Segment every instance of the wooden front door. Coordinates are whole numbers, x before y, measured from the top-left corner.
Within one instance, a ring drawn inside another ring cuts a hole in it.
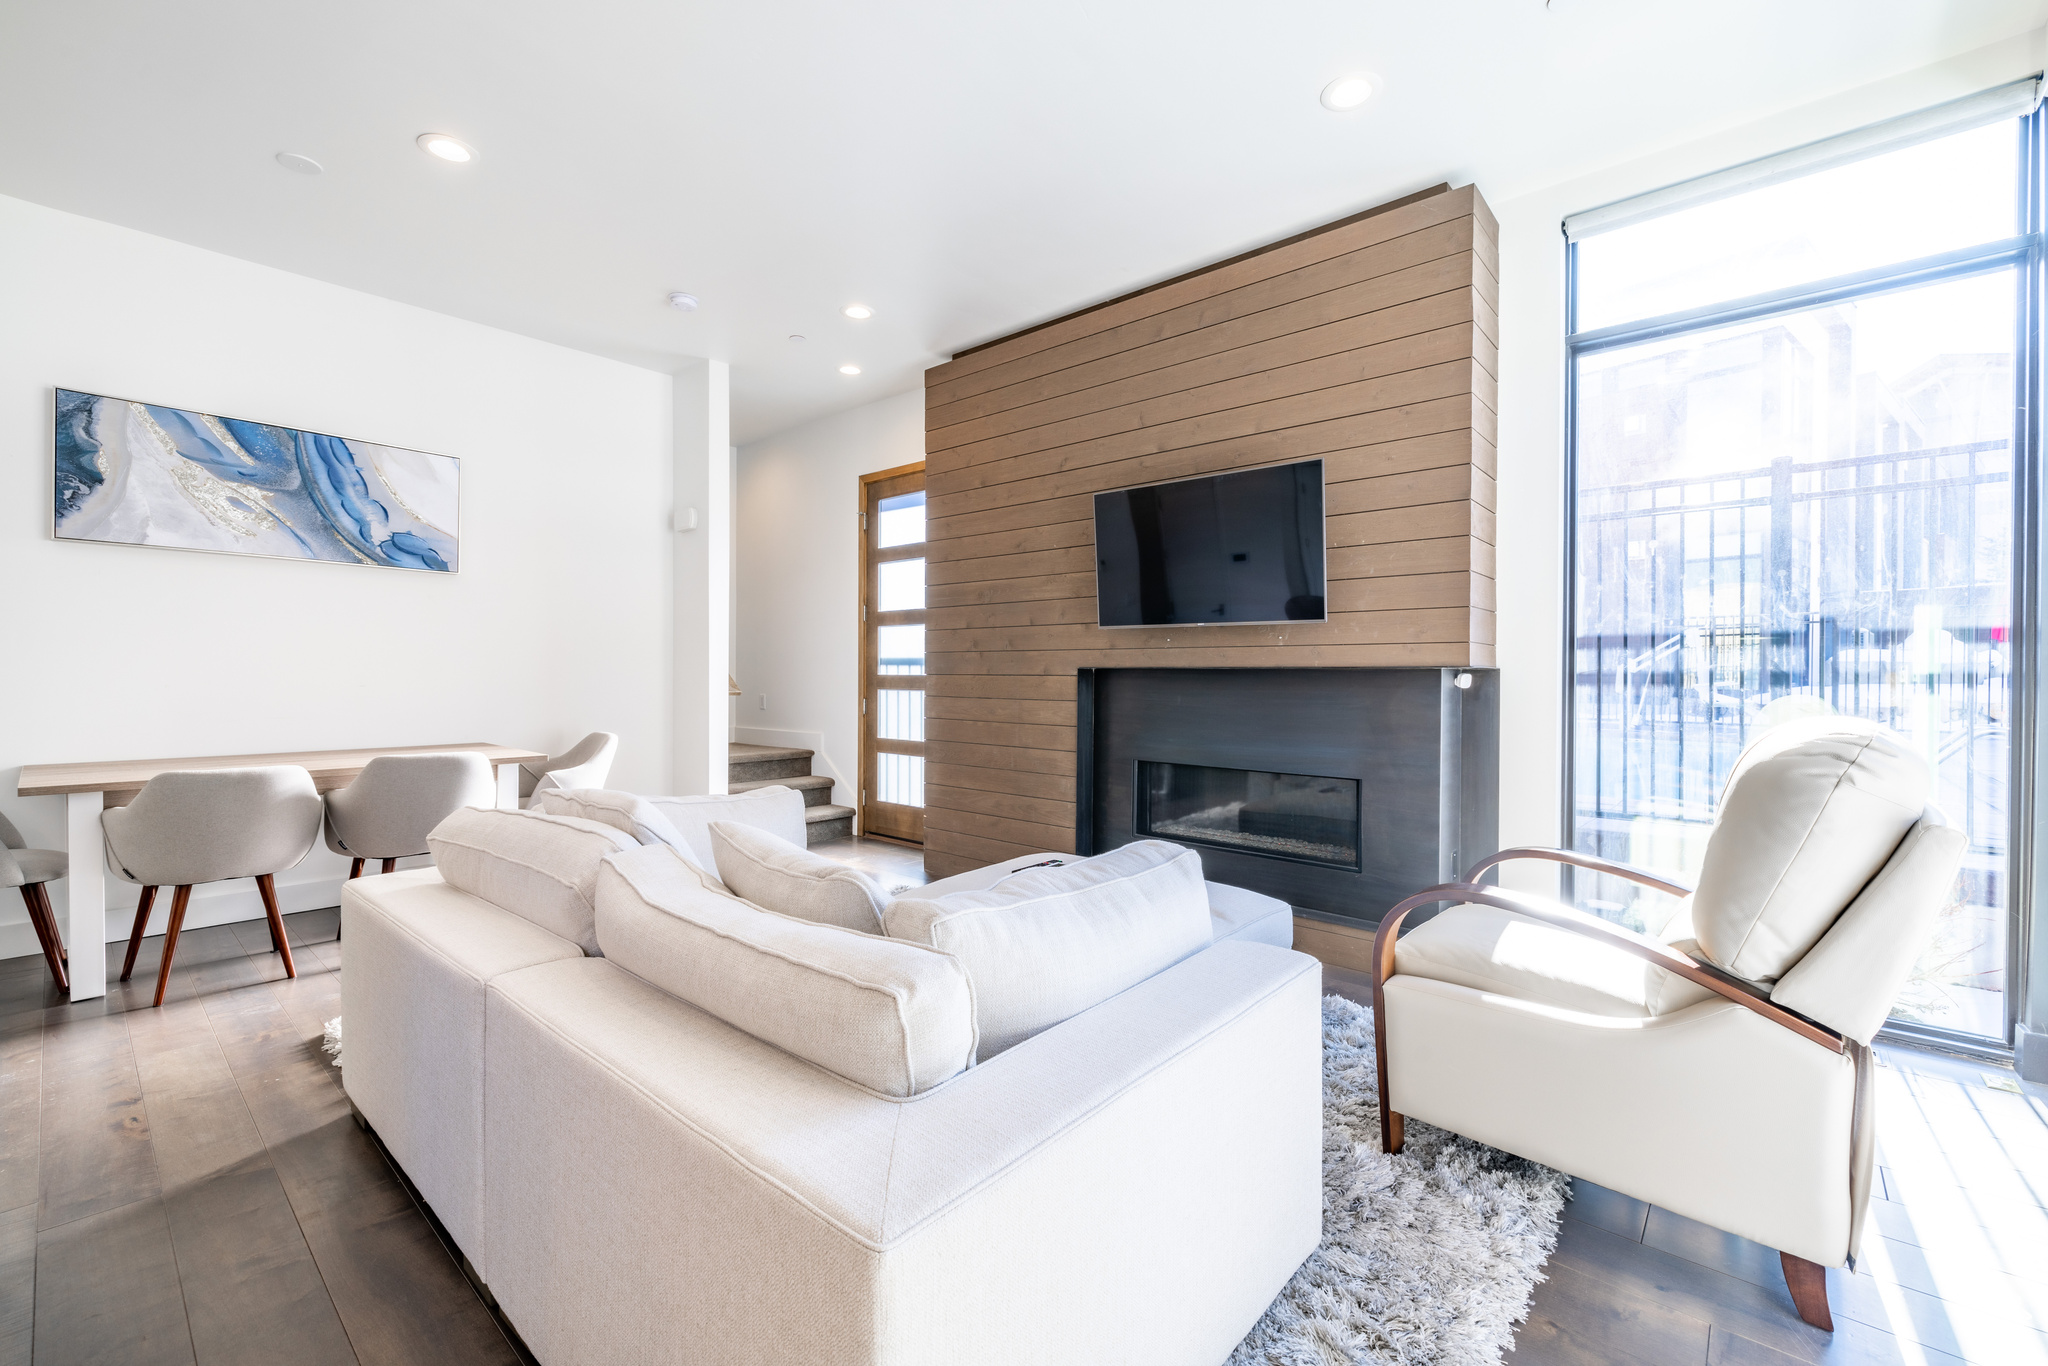
[[[924,466],[920,463],[861,477],[862,747],[859,806],[861,833],[920,843],[924,837],[926,552]]]

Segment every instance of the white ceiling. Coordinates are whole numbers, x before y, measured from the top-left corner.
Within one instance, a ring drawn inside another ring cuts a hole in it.
[[[704,354],[732,362],[736,442],[914,386],[921,370],[961,348],[1437,181],[1474,182],[1495,202],[1673,142],[1963,52],[2041,25],[2048,0],[1691,0],[1238,0],[897,0],[707,4],[700,0],[180,0],[10,0],[0,11],[0,192],[589,351],[664,370]],[[1316,100],[1326,80],[1357,68],[1380,73],[1385,90],[1359,113],[1331,115]],[[454,133],[480,150],[468,168],[432,162],[413,143],[428,130]],[[318,158],[325,175],[294,175],[271,159],[285,149]],[[700,295],[702,310],[685,316],[665,304],[672,288]],[[877,310],[865,324],[839,316],[856,299]]]

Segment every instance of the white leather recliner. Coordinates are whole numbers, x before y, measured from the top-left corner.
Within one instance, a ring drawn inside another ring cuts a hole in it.
[[[1729,777],[1695,891],[1681,880],[1567,850],[1509,849],[1479,861],[1460,882],[1433,887],[1396,905],[1377,930],[1373,971],[1384,1150],[1399,1151],[1406,1114],[1780,1250],[1791,1298],[1805,1322],[1832,1331],[1824,1267],[1852,1265],[1868,1204],[1875,1152],[1871,1040],[1883,1023],[1952,887],[1966,838],[1930,806],[1927,765],[1882,727],[1852,718],[1823,717],[1777,727],[1749,745]],[[1612,875],[1686,898],[1672,922],[1653,938],[1547,899],[1476,884],[1491,866],[1519,858],[1546,859]],[[1446,901],[1456,904],[1402,936],[1409,913]]]

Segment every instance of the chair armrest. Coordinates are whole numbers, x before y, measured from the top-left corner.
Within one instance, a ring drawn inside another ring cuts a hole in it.
[[[1659,941],[1653,940],[1574,908],[1524,894],[1462,882],[1433,886],[1397,904],[1379,924],[1372,949],[1372,989],[1383,1152],[1398,1152],[1403,1141],[1403,1119],[1389,1104],[1384,983],[1393,973],[1396,943],[1403,920],[1414,910],[1444,902],[1492,906],[1604,942],[1695,983],[1836,1054],[1846,1052],[1842,1037],[1816,1022],[1776,1004],[1749,986]]]
[[[1395,946],[1401,923],[1411,911],[1442,902],[1486,905],[1513,912],[1602,942],[1650,962],[1738,1004],[1834,1052],[1845,1051],[1841,1035],[1775,1003],[1754,988],[1666,944],[1569,906],[1521,893],[1466,883],[1451,883],[1432,887],[1400,903],[1383,919],[1376,933],[1373,954],[1375,1009],[1382,1005],[1384,980],[1392,975]]]
[[[1695,888],[1674,877],[1572,850],[1534,847],[1518,847],[1499,851],[1480,860],[1469,868],[1460,881],[1475,884],[1485,871],[1501,863],[1524,859],[1537,859],[1560,863],[1617,877],[1680,897],[1692,896]]]

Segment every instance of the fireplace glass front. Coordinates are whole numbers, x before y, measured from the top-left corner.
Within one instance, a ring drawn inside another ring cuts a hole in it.
[[[1135,828],[1137,834],[1352,870],[1360,868],[1360,785],[1359,780],[1140,760],[1137,765]]]

